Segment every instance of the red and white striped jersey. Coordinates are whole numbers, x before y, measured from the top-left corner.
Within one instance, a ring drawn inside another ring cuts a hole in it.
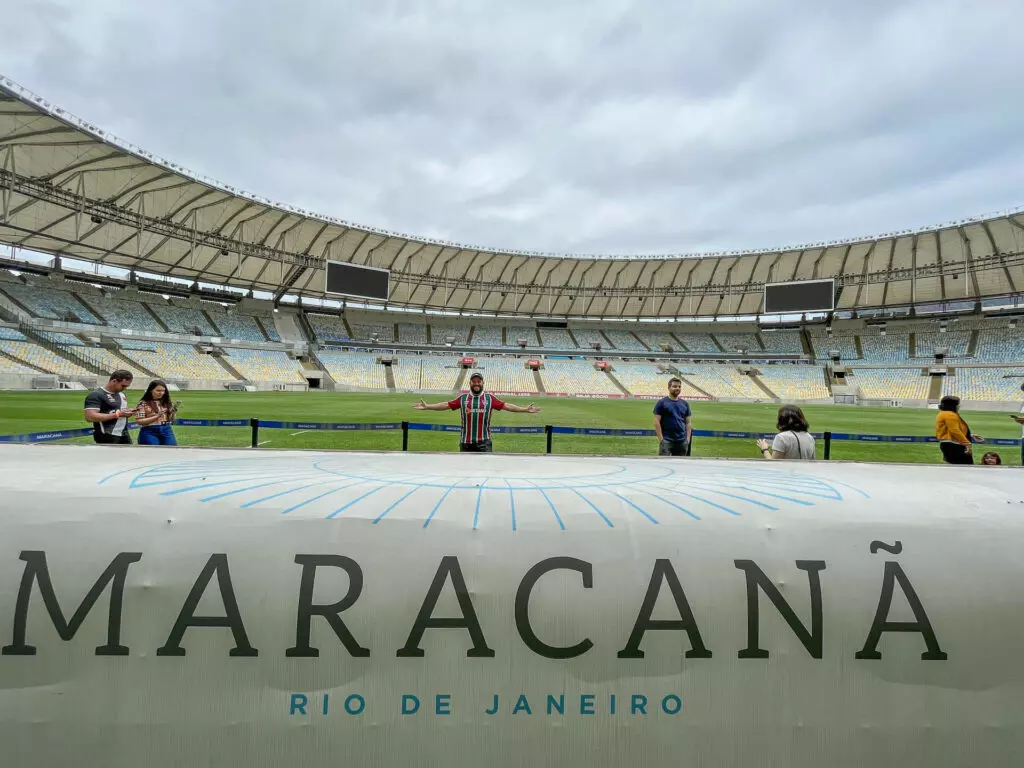
[[[491,439],[490,423],[493,410],[501,410],[505,408],[505,402],[491,394],[485,393],[478,395],[465,393],[447,403],[451,410],[461,409],[461,442],[465,444]]]

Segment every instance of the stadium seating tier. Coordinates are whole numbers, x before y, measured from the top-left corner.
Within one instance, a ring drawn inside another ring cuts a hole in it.
[[[4,291],[36,317],[46,319],[65,320],[72,316],[80,322],[88,324],[102,324],[100,320],[69,290],[24,284],[4,282],[0,286],[0,290]]]
[[[593,362],[571,361],[556,361],[548,360],[540,374],[547,393],[556,394],[617,395],[622,394],[605,372],[595,369]]]
[[[848,385],[858,388],[861,396],[866,399],[895,400],[927,400],[931,377],[922,374],[920,369],[857,369],[853,370],[847,377]]]
[[[227,362],[247,380],[255,382],[295,383],[306,383],[299,362],[290,358],[282,351],[230,348]]]
[[[800,365],[758,365],[759,380],[782,400],[800,400],[825,399],[831,396],[824,377],[824,368],[820,366]]]
[[[383,365],[377,362],[377,355],[370,353],[349,353],[327,350],[320,350],[318,357],[325,369],[338,385],[352,388],[383,391],[387,389],[386,373]]]

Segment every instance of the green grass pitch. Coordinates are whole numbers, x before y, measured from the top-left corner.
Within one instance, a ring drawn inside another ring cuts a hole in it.
[[[195,392],[174,393],[183,403],[181,418],[235,419],[255,417],[268,420],[324,422],[394,422],[405,421],[458,424],[457,414],[413,411],[417,395],[311,392]],[[540,397],[532,399],[543,409],[539,414],[495,414],[494,425],[544,425],[617,428],[652,428],[652,400],[596,400]],[[82,427],[83,392],[0,392],[0,434],[16,434]],[[814,431],[914,435],[933,435],[935,410],[897,409],[810,405],[803,408]],[[400,450],[401,432],[304,432],[266,428],[259,433],[262,447],[270,449],[345,449]],[[773,431],[777,405],[693,402],[694,429]],[[847,442],[836,442],[832,446],[833,460],[883,461],[930,463],[940,462],[938,446]],[[656,453],[655,439],[554,435],[554,453],[648,455]],[[249,444],[249,428],[178,427],[175,431],[181,445],[244,447]],[[751,441],[740,439],[694,438],[694,456],[758,458],[758,452]],[[1005,413],[973,412],[965,408],[964,415],[977,435],[996,437],[1020,437],[1020,428]],[[494,435],[496,452],[544,453],[544,435]],[[412,431],[409,448],[413,451],[448,451],[457,449],[457,434]],[[996,447],[1005,464],[1020,465],[1019,449],[1012,447]],[[975,447],[976,461],[987,448],[981,445]],[[428,402],[442,400],[442,395],[427,396]],[[524,405],[530,398],[508,398]]]

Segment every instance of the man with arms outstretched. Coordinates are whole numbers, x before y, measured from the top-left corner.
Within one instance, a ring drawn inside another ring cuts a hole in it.
[[[494,410],[502,410],[515,413],[537,413],[541,409],[532,404],[525,407],[505,402],[484,391],[483,375],[475,371],[470,378],[470,392],[459,396],[450,401],[431,404],[426,404],[422,399],[412,407],[417,410],[441,411],[446,410],[461,410],[461,423],[460,452],[493,452],[490,428],[491,417]]]
[[[659,441],[658,456],[689,456],[689,445],[692,438],[692,420],[691,411],[687,401],[680,397],[682,381],[677,377],[671,377],[668,383],[668,396],[657,402],[654,408],[654,428]]]

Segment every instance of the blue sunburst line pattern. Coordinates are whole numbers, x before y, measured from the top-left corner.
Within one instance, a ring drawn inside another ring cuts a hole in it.
[[[136,467],[103,476],[96,483],[163,497],[193,499],[202,504],[227,505],[256,514],[329,519],[361,519],[385,527],[396,520],[417,520],[425,530],[440,518],[477,529],[503,528],[512,532],[546,526],[563,532],[573,525],[611,529],[701,521],[711,513],[731,518],[813,507],[823,509],[853,496],[868,497],[861,489],[789,469],[720,463],[561,457],[527,461],[509,460],[494,464],[448,462],[442,471],[410,472],[407,456],[352,454],[339,455],[274,453],[242,458],[198,460]]]
[[[414,487],[385,509],[378,517],[373,520],[373,524],[378,524],[390,511],[398,506],[410,496],[420,490],[418,487]]]

